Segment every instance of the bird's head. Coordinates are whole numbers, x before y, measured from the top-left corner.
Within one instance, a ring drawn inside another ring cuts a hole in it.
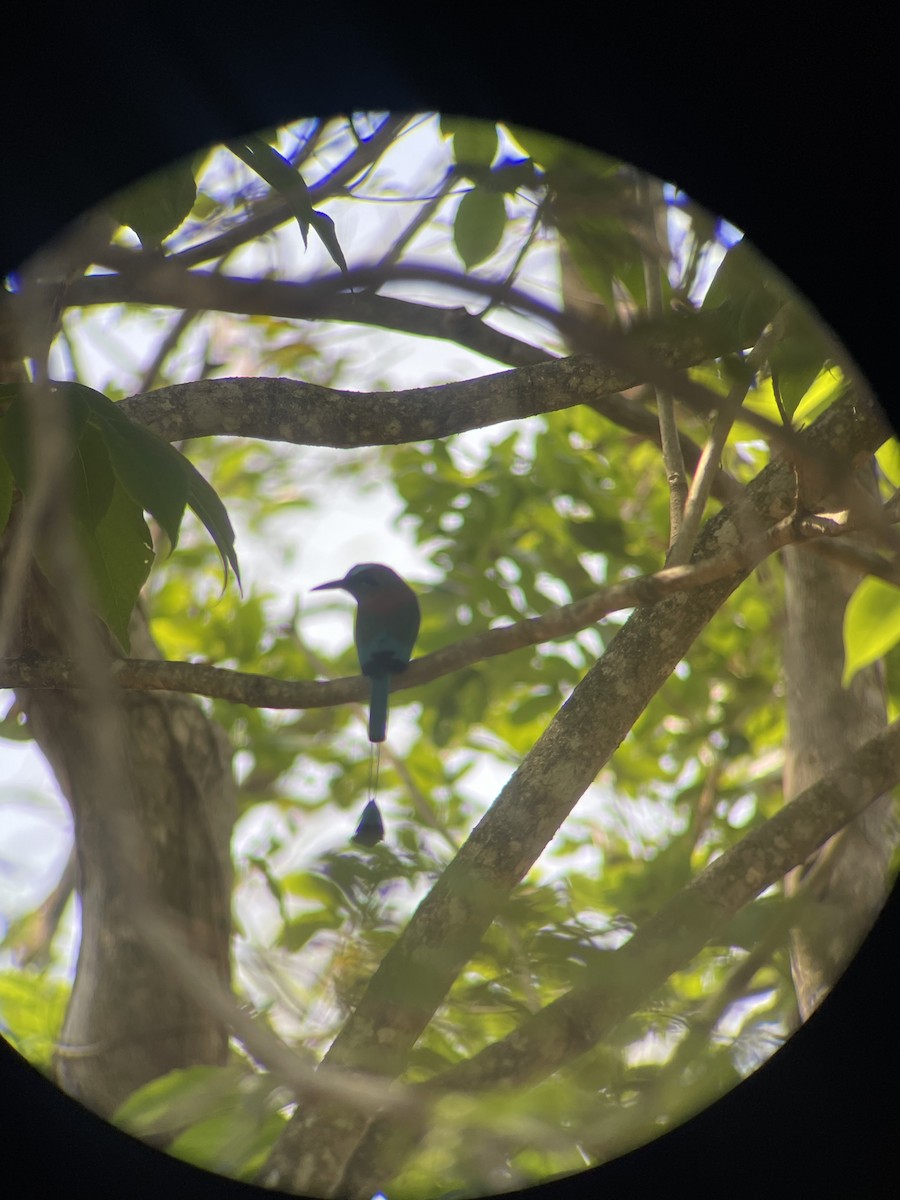
[[[389,595],[394,591],[407,590],[407,586],[397,573],[383,564],[371,563],[364,563],[353,566],[342,579],[325,583],[310,590],[327,590],[336,589],[348,591],[358,601]]]

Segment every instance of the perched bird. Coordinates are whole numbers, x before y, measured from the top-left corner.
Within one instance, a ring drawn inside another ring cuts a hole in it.
[[[373,846],[384,839],[384,827],[380,811],[375,800],[371,799],[367,802],[352,839],[356,843],[368,847]]]
[[[381,564],[363,563],[352,567],[343,579],[322,584],[311,590],[339,589],[349,592],[357,601],[355,640],[361,671],[371,679],[371,691],[368,730],[369,740],[374,743],[384,742],[386,733],[390,676],[404,670],[409,662],[420,624],[420,609],[415,593],[392,569]]]

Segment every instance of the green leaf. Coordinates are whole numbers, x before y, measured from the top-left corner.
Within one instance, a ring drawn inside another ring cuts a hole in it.
[[[197,1123],[176,1138],[169,1148],[169,1152],[182,1160],[216,1173],[241,1179],[249,1179],[260,1169],[284,1127],[287,1118],[276,1112],[271,1112],[261,1117],[252,1108],[236,1106],[232,1111],[216,1114]]]
[[[727,251],[704,297],[703,309],[712,309],[725,305],[733,315],[734,324],[746,347],[754,344],[762,330],[789,296],[776,271],[746,240],[741,240]]]
[[[102,432],[112,466],[119,481],[133,499],[156,519],[166,534],[173,550],[177,544],[188,493],[188,487],[183,456],[149,431],[134,423],[115,411],[115,405],[109,402],[115,418],[99,418],[98,425]]]
[[[132,421],[105,395],[81,384],[62,382],[54,385],[54,389],[67,396],[72,404],[87,406],[93,421],[100,430],[109,451],[111,463],[124,489],[135,502],[158,520],[174,547],[177,543],[185,503],[189,504],[210,534],[221,556],[227,579],[227,568],[231,565],[240,586],[240,573],[234,545],[234,531],[224,505],[214,490],[188,459],[155,434]]]
[[[533,162],[528,158],[515,160],[504,159],[491,169],[481,174],[478,182],[488,190],[508,194],[515,194],[520,187],[535,188],[538,183],[538,178]]]
[[[900,486],[900,442],[896,439],[890,439],[881,446],[876,453],[876,458],[879,466],[890,483],[895,488]]]
[[[182,458],[183,466],[187,479],[187,502],[204,525],[212,538],[222,560],[225,577],[223,584],[227,581],[227,567],[232,566],[239,588],[241,584],[238,561],[235,551],[235,540],[234,531],[224,505],[215,491],[195,467],[186,458]]]
[[[278,945],[295,954],[314,936],[324,930],[334,930],[340,928],[345,920],[336,913],[323,908],[286,921],[278,938]]]
[[[121,487],[114,474],[103,429],[87,422],[91,411],[115,406],[105,397],[79,385],[60,384],[52,389],[71,414],[76,437],[71,470],[73,515],[79,540],[86,558],[91,577],[93,606],[125,649],[128,645],[128,623],[153,560],[152,540],[139,504]],[[0,427],[0,446],[18,484],[27,493],[29,482],[26,401],[28,385],[17,385],[17,392]],[[116,413],[117,420],[132,425],[124,415]],[[180,457],[164,443],[159,443],[166,451]],[[53,571],[44,562],[45,571],[52,579]],[[39,546],[36,555],[41,562],[44,554]]]
[[[301,175],[284,157],[259,135],[252,135],[248,137],[232,139],[226,143],[229,150],[284,198],[298,223],[303,241],[306,247],[309,226],[312,220],[313,210],[308,187]]]
[[[8,407],[0,423],[0,452],[11,469],[16,483],[23,492],[27,493],[29,485],[30,464],[28,404],[35,385],[28,383],[0,384],[0,403],[7,403]],[[80,437],[90,412],[84,404],[64,398],[73,442]],[[55,393],[58,389],[54,386],[51,390]]]
[[[110,457],[104,439],[98,430],[88,426],[75,446],[75,459],[72,472],[72,500],[74,517],[89,531],[94,530],[108,511],[115,485],[115,477],[110,462]]]
[[[183,159],[162,170],[144,178],[131,187],[115,195],[107,201],[105,207],[121,225],[132,228],[146,248],[158,248],[166,237],[180,226],[192,210],[197,193],[193,162],[189,159]]]
[[[30,970],[7,970],[0,973],[0,1033],[26,1058],[34,1065],[46,1071],[50,1070],[55,1046],[61,1028],[70,991],[69,982]]]
[[[457,163],[462,167],[469,165],[477,165],[489,167],[497,153],[499,145],[495,125],[491,122],[461,117],[441,117],[441,131],[445,136],[452,135],[454,156]]]
[[[335,911],[346,908],[346,897],[340,887],[325,876],[318,872],[306,870],[291,873],[282,879],[282,886],[289,894],[316,901],[325,906],[326,910]]]
[[[334,261],[343,272],[347,274],[348,268],[335,231],[335,225],[332,218],[322,211],[314,210],[311,217],[311,223]]]
[[[220,1110],[228,1099],[234,1096],[247,1073],[244,1067],[193,1066],[189,1068],[173,1070],[138,1089],[122,1103],[113,1115],[113,1121],[135,1135],[142,1137],[169,1135]]]
[[[83,550],[89,566],[94,587],[94,603],[98,613],[125,649],[129,647],[128,624],[142,587],[148,576],[153,559],[152,539],[141,509],[114,479],[109,505],[101,518],[92,526],[80,519],[76,522]]]
[[[551,168],[560,160],[570,155],[575,148],[573,144],[555,136],[519,126],[510,126],[509,131],[523,149],[538,163],[545,169]]]
[[[783,329],[782,336],[769,355],[769,363],[773,378],[777,384],[786,412],[792,417],[826,363],[827,351],[821,334],[814,320],[798,303],[791,303],[783,314]]]
[[[846,687],[858,671],[884,656],[900,639],[900,589],[875,577],[868,577],[861,582],[849,600],[844,614],[844,635],[845,657],[842,685]]]
[[[245,138],[234,139],[226,143],[229,149],[285,199],[299,226],[304,245],[307,245],[309,226],[314,228],[334,261],[343,272],[347,273],[347,264],[336,235],[333,220],[326,214],[313,209],[309,190],[299,171],[261,136],[253,135]]]
[[[464,195],[457,209],[454,225],[454,240],[455,246],[466,268],[470,269],[482,262],[495,252],[503,235],[507,217],[503,195],[475,187]]]

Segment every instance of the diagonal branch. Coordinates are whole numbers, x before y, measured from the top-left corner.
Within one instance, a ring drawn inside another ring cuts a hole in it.
[[[229,254],[249,242],[263,236],[293,218],[289,206],[282,196],[276,193],[269,193],[254,207],[253,212],[236,226],[174,255],[183,267],[194,266]],[[349,184],[371,166],[392,143],[409,119],[407,115],[389,115],[369,138],[358,143],[355,149],[329,173],[309,186],[310,199],[315,206],[330,197],[344,194]]]
[[[768,356],[778,333],[778,322],[774,319],[765,328],[744,362],[744,377],[733,385],[724,404],[717,411],[712,432],[704,448],[687,492],[680,515],[679,528],[675,532],[667,558],[667,565],[675,566],[689,562],[709,496],[730,431],[749,391],[756,372]]]

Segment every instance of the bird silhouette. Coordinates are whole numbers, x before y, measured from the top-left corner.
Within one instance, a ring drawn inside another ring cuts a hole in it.
[[[363,563],[352,567],[343,579],[322,584],[311,590],[339,589],[349,592],[357,602],[355,640],[361,671],[371,679],[368,737],[371,742],[380,743],[385,740],[391,675],[403,671],[409,662],[420,625],[420,610],[416,594],[390,567],[376,563]]]

